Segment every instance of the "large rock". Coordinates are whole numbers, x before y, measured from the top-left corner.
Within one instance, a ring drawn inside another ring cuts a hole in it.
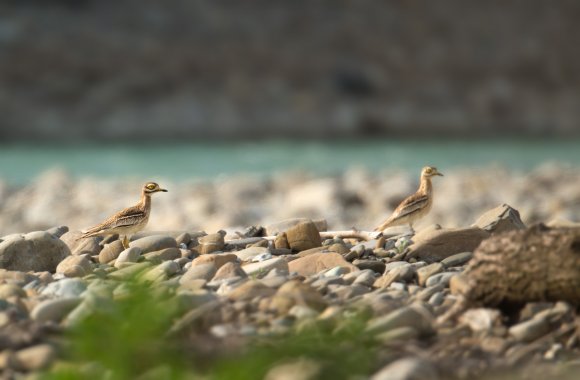
[[[68,246],[71,251],[72,255],[87,254],[92,256],[99,254],[102,247],[99,245],[99,241],[103,238],[97,237],[81,238],[82,232],[78,231],[69,231],[61,236],[60,239]]]
[[[345,268],[350,272],[358,271],[358,268],[345,260],[342,256],[336,253],[316,253],[299,258],[288,263],[289,272],[296,272],[301,275],[306,276],[312,275],[338,266]]]
[[[13,235],[7,240],[0,242],[0,268],[18,271],[29,271],[40,272],[44,271],[55,272],[57,265],[64,259],[72,253],[69,248],[63,241],[47,232],[41,231],[36,232],[32,232],[22,235]]]
[[[108,263],[112,261],[116,260],[119,255],[125,248],[120,240],[117,240],[105,245],[98,255],[99,263]]]
[[[521,219],[518,211],[507,204],[503,204],[486,212],[478,218],[474,225],[491,233],[498,233],[520,229],[524,229],[525,226]]]
[[[220,269],[224,264],[231,262],[236,262],[238,257],[234,254],[228,253],[222,254],[210,254],[202,255],[194,259],[191,264],[192,267],[205,264],[212,263],[215,265],[216,269]]]
[[[451,291],[462,296],[466,299],[466,306],[479,305],[494,307],[500,305],[521,305],[527,302],[558,301],[565,301],[575,305],[580,305],[580,229],[570,228],[556,228],[552,229],[540,224],[524,230],[517,230],[497,235],[483,242],[475,252],[463,274],[451,282]]]
[[[305,306],[314,310],[322,311],[327,305],[327,303],[319,292],[311,286],[298,281],[289,281],[280,287],[270,302],[269,309],[278,313],[279,314],[285,314],[295,305]]]
[[[311,221],[304,221],[292,227],[286,231],[287,242],[292,250],[298,252],[321,246],[322,244],[320,234],[315,224]]]
[[[478,227],[470,227],[466,228],[429,230],[419,233],[413,237],[414,244],[409,247],[410,251],[406,257],[406,259],[414,258],[425,261],[429,263],[440,261],[450,256],[460,253],[475,250],[483,240],[489,237],[490,233]]]
[[[222,251],[225,246],[225,241],[226,231],[221,230],[216,233],[207,235],[202,237],[198,239],[199,243],[197,249],[200,254],[208,254],[213,252]]]

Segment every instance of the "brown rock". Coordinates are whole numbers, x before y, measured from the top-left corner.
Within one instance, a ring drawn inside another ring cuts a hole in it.
[[[282,232],[277,235],[274,242],[274,245],[276,249],[285,248],[283,249],[288,249],[291,247],[290,246],[287,239],[286,233]]]
[[[229,299],[236,301],[245,301],[252,300],[259,297],[268,297],[274,294],[276,290],[266,286],[258,280],[250,280],[237,287],[233,290],[227,295]]]
[[[286,232],[288,243],[291,249],[298,252],[321,246],[321,240],[319,231],[316,226],[312,221],[305,221],[307,222],[302,222],[290,228]]]
[[[308,307],[321,312],[327,306],[326,302],[320,293],[319,293],[312,287],[299,281],[289,281],[280,287],[272,299],[269,308],[279,314],[286,314],[294,305],[299,305]]]
[[[224,238],[227,232],[221,230],[216,233],[207,235],[199,238],[199,245],[196,249],[198,250],[200,254],[207,254],[218,251],[222,251],[225,247],[225,243]]]
[[[194,266],[203,264],[212,263],[215,265],[216,269],[220,269],[224,264],[237,261],[237,257],[235,254],[225,253],[223,254],[208,254],[200,256],[193,260],[191,266]]]
[[[565,301],[575,305],[580,305],[580,229],[560,228],[551,229],[539,224],[523,230],[518,230],[496,235],[481,244],[459,279],[453,280],[451,290],[464,296],[468,304],[475,305],[493,306],[546,301]]]
[[[478,218],[474,225],[491,233],[498,233],[515,230],[524,229],[525,227],[524,223],[521,221],[519,213],[517,210],[506,204],[503,204],[486,212]]]
[[[414,244],[410,245],[410,250],[405,259],[415,258],[430,263],[443,260],[447,257],[460,253],[468,251],[472,252],[482,241],[490,236],[490,233],[478,227],[471,227],[467,228],[451,229],[430,230],[419,233],[413,237]]]
[[[271,224],[265,227],[267,236],[273,236],[286,231],[296,225],[305,222],[313,222],[316,226],[318,231],[327,231],[327,223],[325,219],[317,219],[313,220],[305,218],[293,218]]]
[[[433,275],[441,272],[445,269],[444,265],[438,262],[439,263],[433,263],[424,267],[418,269],[416,273],[417,273],[418,284],[421,286],[425,286],[425,284],[428,278]]]
[[[235,277],[239,277],[244,278],[248,277],[245,271],[241,267],[239,263],[235,262],[227,262],[221,266],[211,281],[221,280]]]
[[[114,260],[116,260],[119,255],[124,249],[122,242],[120,240],[116,240],[111,243],[105,245],[100,252],[98,258],[100,263],[108,263]]]
[[[360,270],[357,267],[349,263],[340,255],[336,253],[316,253],[308,256],[302,257],[292,261],[288,265],[290,272],[296,272],[300,275],[307,276],[321,272],[338,266],[346,268],[351,272]]]

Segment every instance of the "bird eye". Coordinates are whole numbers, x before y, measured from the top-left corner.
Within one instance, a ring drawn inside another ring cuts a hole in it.
[[[146,185],[146,188],[150,190],[154,190],[156,187],[156,185],[154,184],[150,184]]]
[[[427,168],[426,171],[427,175],[428,174],[432,172],[432,169],[431,168]]]

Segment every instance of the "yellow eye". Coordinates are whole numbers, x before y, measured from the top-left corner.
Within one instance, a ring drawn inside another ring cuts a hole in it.
[[[431,168],[427,168],[426,171],[427,174],[429,174],[433,171],[432,170]]]
[[[146,188],[150,190],[154,190],[156,187],[156,185],[151,183],[151,184],[146,185]]]

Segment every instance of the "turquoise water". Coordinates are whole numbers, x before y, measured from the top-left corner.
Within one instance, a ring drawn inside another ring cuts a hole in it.
[[[373,170],[396,168],[415,171],[426,164],[434,165],[443,168],[484,166],[492,164],[498,164],[518,170],[527,170],[547,161],[555,161],[580,166],[580,143],[576,141],[508,141],[486,140],[482,141],[377,141],[335,142],[265,141],[258,142],[226,143],[211,142],[188,144],[156,145],[152,144],[127,146],[117,145],[96,145],[64,146],[0,145],[0,178],[12,183],[25,183],[47,169],[63,168],[75,176],[126,177],[183,179],[206,178],[237,173],[269,174],[284,170],[303,170],[323,174],[332,174],[353,166],[363,166]]]

